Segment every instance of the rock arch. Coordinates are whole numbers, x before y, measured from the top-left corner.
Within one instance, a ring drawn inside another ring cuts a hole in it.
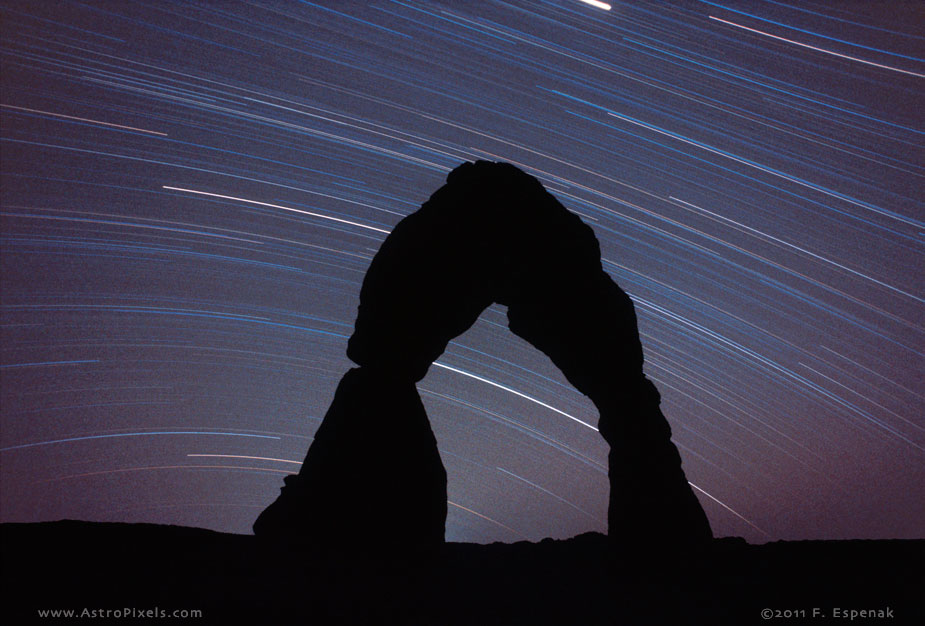
[[[364,277],[355,327],[346,355],[359,366],[345,374],[297,477],[288,477],[281,497],[260,515],[254,526],[255,534],[380,552],[434,547],[442,544],[447,509],[445,472],[416,385],[452,339],[467,330],[493,301],[508,306],[509,329],[549,356],[574,386],[592,400],[600,412],[599,430],[611,446],[609,536],[684,544],[710,539],[707,519],[686,480],[653,384],[642,375],[643,356],[632,301],[602,269],[599,245],[591,229],[547,192],[537,179],[508,164],[480,161],[461,165],[450,173],[446,183],[416,212],[401,220],[381,246]]]

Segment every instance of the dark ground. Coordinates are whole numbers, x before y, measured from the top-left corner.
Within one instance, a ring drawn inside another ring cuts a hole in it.
[[[483,545],[450,543],[440,557],[418,564],[374,562],[368,559],[312,558],[297,550],[270,548],[254,537],[172,526],[65,521],[33,524],[2,524],[3,623],[149,623],[166,622],[274,624],[592,624],[925,624],[925,540],[779,542],[755,546],[734,538],[715,540],[711,550],[685,560],[646,558],[640,566],[628,566],[609,551],[605,537],[591,532],[565,541]],[[83,619],[39,618],[39,609],[64,609],[86,614]],[[202,618],[185,620],[170,616],[174,610],[202,610]],[[882,617],[854,614],[864,610],[882,611]],[[770,619],[762,618],[763,609],[774,611]]]

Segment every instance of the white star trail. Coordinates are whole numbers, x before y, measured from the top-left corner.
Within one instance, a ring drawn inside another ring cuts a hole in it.
[[[439,362],[434,362],[433,365],[476,380],[503,390],[557,413],[592,430],[597,431],[596,427],[580,419],[550,405],[516,390],[485,378],[476,375],[447,365]]]
[[[883,69],[915,76],[921,78],[925,78],[925,74],[902,69],[866,60],[810,45],[775,35],[726,20],[710,15],[710,19],[741,29],[767,37],[794,45],[831,55]]]
[[[195,190],[167,186],[163,186],[164,189],[202,195],[251,204],[288,211],[320,218],[351,225],[370,230],[387,234],[391,231],[373,227],[356,222],[333,217],[299,209],[242,198]]]

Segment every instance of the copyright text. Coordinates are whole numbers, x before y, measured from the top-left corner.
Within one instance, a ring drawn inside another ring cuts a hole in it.
[[[791,609],[778,609],[766,608],[761,610],[761,617],[766,620],[781,619],[829,618],[842,619],[850,622],[856,619],[891,619],[895,617],[892,607],[856,609],[837,607],[826,609],[814,607],[809,609],[805,608]]]

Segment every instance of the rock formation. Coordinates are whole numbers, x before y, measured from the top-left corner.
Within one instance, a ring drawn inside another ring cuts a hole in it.
[[[447,512],[446,476],[424,408],[413,381],[371,368],[354,368],[347,372],[339,384],[331,405],[315,437],[298,475],[286,477],[282,494],[254,523],[254,533],[307,547],[345,552],[399,554],[420,548],[426,550],[442,544]]]
[[[300,538],[327,545],[389,541],[395,548],[433,548],[442,543],[446,512],[446,475],[415,386],[453,338],[467,330],[493,301],[508,306],[509,329],[549,356],[577,389],[588,396],[600,412],[599,430],[611,446],[609,537],[689,546],[711,538],[710,526],[682,471],[680,455],[670,440],[670,429],[659,408],[659,393],[643,374],[643,356],[632,302],[602,269],[599,245],[591,229],[543,188],[539,181],[509,164],[482,162],[462,164],[419,210],[400,221],[381,246],[364,279],[354,332],[346,353],[359,367],[346,373],[298,476],[288,478],[282,496],[261,515],[254,527],[257,535],[291,539]]]

